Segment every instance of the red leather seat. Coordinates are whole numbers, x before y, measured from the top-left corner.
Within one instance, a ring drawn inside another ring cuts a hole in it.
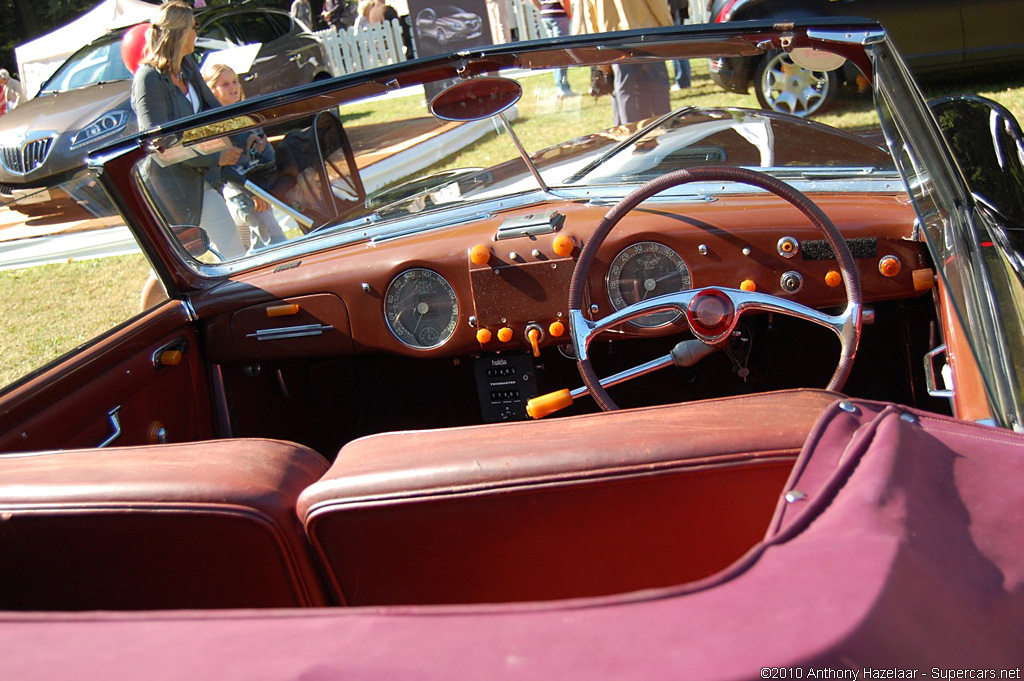
[[[328,463],[318,454],[302,446],[275,441],[236,439],[184,444],[0,455],[0,610],[146,609],[311,606],[326,603],[325,591],[294,509],[299,492],[324,474]]]
[[[728,566],[763,537],[796,457],[818,415],[840,396],[825,391],[797,390],[535,422],[378,434],[345,445],[326,476],[300,495],[299,512],[315,550],[349,605],[490,602],[592,596],[682,583],[706,577]]]

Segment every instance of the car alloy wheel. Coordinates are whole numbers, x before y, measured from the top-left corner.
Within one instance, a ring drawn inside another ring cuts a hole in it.
[[[762,108],[800,116],[808,116],[819,112],[832,102],[836,93],[838,80],[834,71],[814,71],[798,66],[786,52],[773,52],[765,56],[758,64],[755,74],[755,93]]]

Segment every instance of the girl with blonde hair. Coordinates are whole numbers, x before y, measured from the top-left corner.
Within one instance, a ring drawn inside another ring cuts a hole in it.
[[[233,183],[225,183],[223,194],[235,223],[247,236],[250,252],[285,240],[285,235],[272,209],[264,199],[253,195]],[[269,165],[275,161],[274,150],[261,128],[231,135],[232,144],[243,149],[243,154],[233,168],[242,178],[254,167]],[[203,68],[203,78],[221,105],[228,105],[243,100],[245,96],[237,75],[234,70],[225,64],[216,63]]]

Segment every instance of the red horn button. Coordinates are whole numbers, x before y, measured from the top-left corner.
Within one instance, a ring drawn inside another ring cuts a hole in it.
[[[706,337],[716,337],[729,330],[733,325],[735,314],[735,309],[731,300],[725,293],[712,289],[696,294],[687,308],[687,318],[693,332],[698,335]]]

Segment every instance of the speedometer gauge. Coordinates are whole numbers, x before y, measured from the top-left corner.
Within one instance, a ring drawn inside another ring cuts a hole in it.
[[[631,304],[666,294],[682,291],[691,288],[690,272],[679,255],[669,247],[656,242],[641,242],[632,245],[620,252],[611,263],[606,283],[611,304],[615,310],[620,310]],[[680,313],[671,311],[651,314],[630,321],[638,327],[651,328],[668,324],[679,318]]]
[[[416,349],[428,349],[442,345],[453,335],[458,319],[458,302],[454,289],[442,276],[435,272],[424,268],[417,268],[403,271],[390,283],[385,294],[384,313],[388,328],[403,343]]]

